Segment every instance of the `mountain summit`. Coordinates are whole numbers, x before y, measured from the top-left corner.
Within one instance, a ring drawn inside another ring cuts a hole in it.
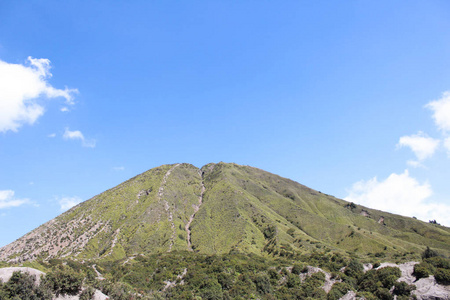
[[[422,253],[426,247],[431,247],[446,256],[450,256],[450,228],[359,206],[309,188],[293,181],[256,168],[229,163],[210,163],[200,169],[190,164],[163,165],[145,172],[76,206],[8,245],[0,249],[0,260],[15,263],[38,259],[61,258],[112,260],[124,259],[141,253],[146,254],[185,250],[209,254],[227,253],[231,251],[273,255],[287,255],[291,252],[311,252],[319,249],[326,250],[354,252],[364,256],[391,257]]]

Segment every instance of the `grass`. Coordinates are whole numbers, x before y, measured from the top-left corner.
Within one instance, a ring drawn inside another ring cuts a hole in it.
[[[24,245],[8,252],[10,257],[17,261],[26,255],[34,252],[47,258],[60,257],[65,254],[68,259],[114,261],[141,254],[166,253],[172,243],[172,251],[188,251],[185,227],[194,210],[193,205],[197,205],[203,182],[206,188],[201,206],[190,225],[192,246],[196,253],[211,254],[223,254],[233,251],[276,257],[295,252],[309,254],[318,250],[331,251],[345,255],[354,255],[370,260],[381,258],[393,261],[417,259],[428,245],[443,256],[450,257],[450,228],[356,205],[316,191],[293,181],[252,167],[223,163],[205,165],[201,170],[204,175],[199,175],[199,169],[189,164],[165,165],[152,169],[82,203],[19,240]],[[45,252],[57,245],[68,245],[54,256]],[[171,173],[163,184],[163,178],[171,168]],[[268,237],[266,231],[273,228],[273,235]],[[384,216],[384,223],[377,222]],[[162,198],[157,194],[162,189]],[[169,211],[172,216],[172,223],[169,219]],[[164,207],[167,200],[168,210]]]

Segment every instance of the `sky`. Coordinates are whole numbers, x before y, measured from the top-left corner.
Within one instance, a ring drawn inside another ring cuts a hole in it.
[[[199,167],[211,162],[230,162],[257,167],[293,180],[325,193],[362,205],[450,226],[450,3],[445,1],[96,1],[0,1],[0,246],[4,246],[75,205],[149,169],[165,164],[187,162]]]

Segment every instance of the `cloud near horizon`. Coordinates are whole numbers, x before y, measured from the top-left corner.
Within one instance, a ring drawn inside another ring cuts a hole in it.
[[[8,208],[12,207],[16,207],[20,206],[24,204],[30,203],[29,199],[17,199],[14,197],[15,193],[13,190],[0,190],[0,209]]]
[[[377,177],[367,180],[363,180],[356,182],[348,192],[348,196],[343,199],[372,208],[390,212],[410,217],[414,216],[424,221],[428,221],[434,219],[446,226],[450,226],[450,206],[445,204],[428,202],[429,197],[433,194],[430,184],[428,182],[420,183],[415,178],[411,177],[408,170],[400,174],[393,173],[383,180],[379,181]]]
[[[50,71],[50,60],[46,59],[36,59],[28,56],[27,65],[17,64],[11,64],[0,60],[0,132],[5,132],[10,131],[17,132],[19,128],[25,124],[33,124],[44,114],[45,110],[42,99],[42,95],[47,98],[64,98],[66,105],[74,105],[74,94],[79,92],[77,89],[57,89],[49,85],[48,80],[52,75]]]
[[[82,144],[83,147],[87,147],[94,148],[96,145],[96,141],[93,139],[86,139],[80,130],[70,131],[67,127],[63,135],[63,139],[68,140],[80,140]]]

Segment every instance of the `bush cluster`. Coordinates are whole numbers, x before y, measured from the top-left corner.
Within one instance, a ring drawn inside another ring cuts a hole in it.
[[[445,285],[450,285],[450,260],[439,256],[434,252],[427,248],[423,256],[422,262],[414,266],[414,274],[417,279],[424,278],[428,277],[430,275],[434,275],[437,283]]]
[[[50,299],[57,295],[79,295],[81,300],[91,299],[97,288],[114,300],[137,299],[277,299],[325,299],[330,300],[339,299],[352,289],[358,296],[367,299],[394,299],[394,295],[400,300],[410,298],[415,286],[397,281],[401,274],[397,267],[385,267],[364,272],[362,263],[355,257],[325,251],[295,256],[295,258],[279,257],[268,258],[252,254],[243,254],[235,250],[225,255],[208,255],[192,252],[182,251],[144,256],[138,256],[129,262],[120,261],[98,262],[97,268],[107,279],[98,281],[91,266],[77,262],[54,260],[45,263],[45,267],[52,269],[41,280],[41,284],[37,287],[34,277],[16,271],[8,282],[0,284],[0,300],[21,299]],[[423,261],[415,266],[415,273],[418,278],[433,274],[440,284],[450,284],[450,261],[434,254],[429,248],[424,255]],[[317,266],[330,273],[335,282],[328,294],[323,288],[325,281],[325,274],[321,271],[311,274],[305,274],[312,269],[306,266]]]
[[[44,276],[41,275],[40,284],[38,285],[34,276],[27,273],[23,273],[19,271],[14,272],[9,280],[5,283],[0,283],[0,300],[50,300],[60,295],[77,295],[81,290],[83,281],[86,276],[83,272],[74,270],[69,266],[61,265],[53,269]],[[90,297],[86,297],[86,292],[83,298],[84,300],[91,299],[93,293]]]

